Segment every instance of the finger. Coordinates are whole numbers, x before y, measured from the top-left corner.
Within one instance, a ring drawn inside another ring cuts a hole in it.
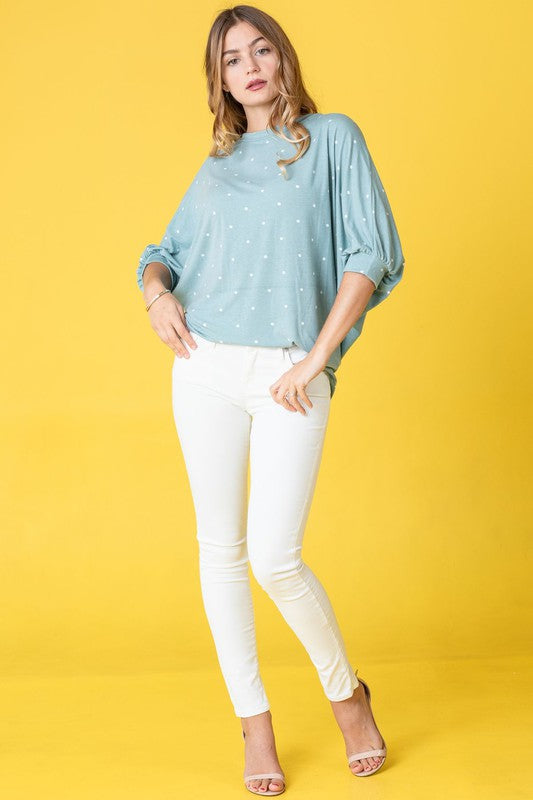
[[[185,324],[181,307],[174,298],[171,298],[172,312],[169,313],[168,308],[154,304],[154,310],[150,315],[150,320],[152,327],[162,341],[179,357],[189,358],[190,354],[180,338],[180,332],[186,337],[188,342],[193,349],[198,348]],[[167,294],[161,300],[171,296]]]
[[[185,345],[181,343],[180,339],[180,345],[171,346],[173,350],[177,356],[182,358],[189,359],[191,357],[190,353]]]
[[[291,398],[291,401],[295,407],[298,412],[303,414],[304,416],[307,413],[299,401],[298,396],[300,393],[298,390],[298,392],[294,398]]]
[[[177,326],[172,320],[171,325],[172,332],[171,336],[173,345],[172,346],[176,353],[178,354],[176,349],[177,347],[182,357],[188,358],[191,356],[187,346],[193,350],[196,350],[198,346],[187,327],[184,325]]]
[[[296,413],[297,409],[292,405],[291,401],[287,400],[288,399],[284,396],[283,396],[280,402],[281,405],[288,410],[292,412]]]
[[[163,342],[179,357],[191,358],[187,349],[177,334],[173,326],[171,325],[164,328],[158,327],[155,329]]]
[[[286,398],[286,394],[289,389],[284,389],[282,385],[278,384],[273,385],[275,386],[270,388],[271,395],[274,401],[290,411],[297,411],[289,403]],[[276,386],[278,388],[273,388]]]
[[[306,392],[306,387],[302,386],[298,391],[299,394],[302,399],[310,408],[314,407],[308,396]]]
[[[288,393],[291,394],[294,392],[294,396],[289,401],[299,413],[306,415],[307,413],[306,409],[301,405],[300,400],[305,398],[308,404],[312,407],[303,385],[299,386],[295,386],[288,390]]]
[[[178,326],[172,322],[173,326],[176,331],[177,335],[181,338],[182,341],[189,345],[193,350],[197,350],[197,344],[192,335],[190,331],[184,323]]]
[[[297,407],[299,404],[296,395],[296,391],[293,387],[289,387],[282,392],[282,396],[281,403],[286,409],[295,412],[299,411]]]

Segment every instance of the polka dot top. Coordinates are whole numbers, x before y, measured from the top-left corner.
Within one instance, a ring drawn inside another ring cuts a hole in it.
[[[206,157],[169,223],[160,245],[150,244],[143,250],[137,270],[137,285],[143,290],[142,274],[149,263],[161,262],[169,269],[173,293],[185,309],[187,328],[215,342],[272,347],[298,346],[310,351],[333,305],[344,271],[361,272],[370,278],[376,287],[362,315],[330,357],[326,369],[333,395],[336,385],[335,373],[345,353],[361,333],[367,312],[385,299],[403,276],[404,258],[389,202],[359,126],[343,113],[313,113],[298,118],[310,133],[310,149],[294,163],[285,166],[285,175],[276,161],[295,153],[295,147],[268,129],[242,134],[229,157]]]

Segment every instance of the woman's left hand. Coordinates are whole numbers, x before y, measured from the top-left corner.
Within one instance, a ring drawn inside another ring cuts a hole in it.
[[[289,411],[298,411],[305,415],[306,413],[298,398],[302,399],[310,408],[314,407],[305,390],[306,386],[324,369],[325,364],[318,360],[313,354],[309,353],[306,357],[294,365],[279,378],[275,383],[270,386],[270,393],[274,400]],[[286,398],[286,394],[290,397],[290,401]]]

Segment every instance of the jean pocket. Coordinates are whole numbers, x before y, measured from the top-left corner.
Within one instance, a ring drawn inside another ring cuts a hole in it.
[[[314,377],[308,384],[306,388],[306,392],[309,397],[330,397],[330,382],[326,372],[323,369],[319,374]],[[285,349],[289,360],[293,366],[302,361],[310,353],[297,345],[294,345]]]
[[[210,351],[215,349],[217,343],[202,336],[194,331],[190,330],[190,334],[197,345],[197,350],[205,350]]]
[[[297,345],[293,345],[293,346],[286,348],[287,355],[290,361],[293,365],[298,363],[304,359],[308,355],[308,351],[302,348]]]

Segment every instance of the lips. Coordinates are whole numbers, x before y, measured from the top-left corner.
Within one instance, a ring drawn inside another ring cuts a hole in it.
[[[262,88],[265,84],[266,86],[266,81],[262,80],[256,80],[252,82],[245,88],[252,90],[256,90]]]

